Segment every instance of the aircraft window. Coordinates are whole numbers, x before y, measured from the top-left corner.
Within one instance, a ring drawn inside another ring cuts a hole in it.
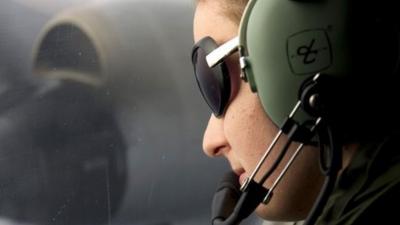
[[[210,114],[198,91],[193,77],[189,55],[192,44],[192,30],[193,4],[191,0],[121,0],[117,1],[43,0],[1,0],[0,5],[0,224],[17,225],[191,225],[209,224],[211,198],[219,178],[229,168],[223,161],[209,160],[203,154],[201,148],[202,134]]]

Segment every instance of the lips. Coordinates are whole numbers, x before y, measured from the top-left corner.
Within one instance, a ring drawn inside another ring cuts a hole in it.
[[[233,169],[234,173],[239,177],[239,183],[242,184],[243,184],[247,177],[245,172],[246,172],[243,168],[239,168],[237,169]]]

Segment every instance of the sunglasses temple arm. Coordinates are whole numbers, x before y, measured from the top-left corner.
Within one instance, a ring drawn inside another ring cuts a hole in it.
[[[238,36],[225,43],[207,55],[206,58],[207,63],[210,68],[214,67],[216,65],[221,62],[224,58],[228,56],[232,53],[238,49],[239,43],[239,38]]]

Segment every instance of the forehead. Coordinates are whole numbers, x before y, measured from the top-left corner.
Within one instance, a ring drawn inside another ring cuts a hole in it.
[[[206,36],[209,36],[216,40],[219,44],[223,43],[229,40],[234,37],[238,34],[238,25],[225,15],[221,6],[216,0],[210,1],[202,1],[197,4],[196,10],[194,18],[194,38],[195,42]]]

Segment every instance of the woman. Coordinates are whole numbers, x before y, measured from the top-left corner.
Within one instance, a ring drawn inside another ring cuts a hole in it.
[[[211,99],[205,92],[215,92],[214,87],[209,86],[213,81],[203,77],[205,72],[200,70],[198,64],[208,62],[201,62],[203,56],[225,43],[235,43],[234,37],[238,35],[240,19],[244,9],[248,1],[218,0],[201,0],[197,2],[194,20],[194,40],[196,44],[194,48],[192,57],[195,68],[196,77],[203,95],[213,111],[204,135],[203,148],[206,154],[211,157],[224,156],[229,162],[232,169],[239,177],[241,185],[250,176],[279,130],[276,122],[271,120],[257,93],[253,93],[249,84],[242,79],[238,53],[232,53],[221,61],[227,66],[214,73],[229,74],[228,83],[224,83],[227,93],[216,100]],[[389,167],[381,166],[379,162],[383,161],[380,157],[389,158],[393,156],[398,157],[390,151],[379,150],[389,148],[386,139],[377,137],[372,141],[345,141],[341,148],[342,160],[342,169],[338,171],[340,179],[323,212],[318,213],[319,219],[317,224],[362,224],[368,221],[390,220],[395,216],[387,210],[384,219],[376,216],[371,216],[371,211],[376,212],[382,204],[388,202],[386,197],[395,194],[393,201],[398,198],[397,178],[389,177],[391,185],[374,186],[374,179],[369,180],[369,170],[364,173],[359,173],[360,168],[376,168],[380,173],[370,177],[375,178],[384,177],[382,170],[400,174],[397,161],[392,161]],[[260,204],[256,211],[259,216],[267,220],[286,221],[293,221],[305,219],[315,203],[325,178],[319,167],[319,147],[313,143],[305,146],[292,165],[274,190],[273,195],[268,204]],[[286,134],[278,142],[255,177],[254,181],[259,181],[263,175],[279,157],[281,149],[288,139]],[[295,142],[289,147],[288,152],[272,175],[263,184],[265,188],[270,188],[300,144]],[[378,191],[380,197],[372,195],[373,190]],[[372,198],[367,200],[361,199],[366,196]],[[361,204],[367,202],[371,204]]]

